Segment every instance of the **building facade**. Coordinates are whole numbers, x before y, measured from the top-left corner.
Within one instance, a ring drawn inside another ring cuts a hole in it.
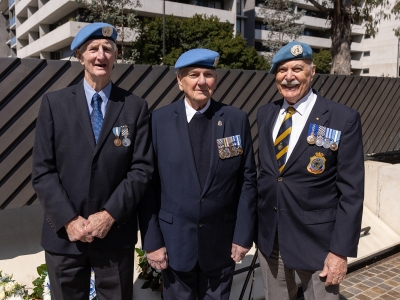
[[[82,18],[84,6],[74,0],[0,0],[0,56],[40,58],[45,59],[69,59],[72,54],[69,47],[77,32],[87,24]],[[267,32],[260,9],[258,5],[265,1],[259,0],[141,0],[141,7],[136,9],[139,16],[150,17],[161,16],[165,14],[187,19],[195,14],[215,15],[222,21],[227,21],[231,23],[234,31],[242,34],[250,46],[254,46],[260,52],[266,51],[261,42],[267,38]],[[399,39],[394,36],[393,28],[397,27],[396,20],[382,22],[379,27],[379,32],[375,39],[366,37],[363,27],[354,25],[352,29],[352,38],[351,51],[352,55],[351,68],[354,75],[379,76],[387,76],[394,77],[399,76]],[[315,7],[304,0],[298,0],[297,10],[305,10],[305,16],[299,21],[307,26],[298,40],[307,43],[316,51],[323,49],[330,49],[331,43],[329,30],[330,26],[326,15],[317,11]],[[130,43],[128,38],[124,43]]]

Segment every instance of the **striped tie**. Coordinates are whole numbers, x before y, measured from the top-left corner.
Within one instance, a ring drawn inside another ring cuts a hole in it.
[[[295,111],[296,110],[292,107],[288,107],[287,112],[279,130],[278,133],[277,137],[274,143],[275,150],[276,154],[276,158],[278,163],[279,171],[282,172],[284,168],[286,162],[286,158],[288,150],[291,130],[292,130],[292,118],[291,118]]]

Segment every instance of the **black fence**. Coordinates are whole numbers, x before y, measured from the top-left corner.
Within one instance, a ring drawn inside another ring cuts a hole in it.
[[[69,86],[78,82],[83,78],[83,68],[78,62],[32,59],[0,58],[0,209],[21,207],[35,202],[36,196],[30,182],[31,178],[32,149],[35,130],[35,123],[43,94]],[[316,74],[312,87],[328,98],[354,108],[361,114],[363,129],[364,153],[378,153],[400,150],[400,78],[366,77]],[[213,97],[216,100],[239,108],[248,113],[250,121],[255,152],[258,152],[258,135],[256,123],[256,114],[259,107],[269,102],[281,98],[276,88],[273,76],[264,71],[248,71],[219,69],[218,74],[218,87]],[[151,111],[180,99],[182,95],[176,84],[175,68],[165,66],[117,64],[112,74],[112,81],[117,85],[145,99]]]

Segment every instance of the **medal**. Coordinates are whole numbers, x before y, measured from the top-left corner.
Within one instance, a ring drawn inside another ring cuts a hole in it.
[[[282,143],[279,143],[277,147],[279,151],[282,150],[283,147]]]
[[[332,141],[329,148],[333,151],[337,151],[338,150],[338,146],[340,138],[340,136],[341,132],[336,130],[333,130],[332,137]]]
[[[307,142],[311,145],[315,144],[316,142],[316,140],[315,133],[314,133],[316,129],[316,124],[314,124],[310,123],[309,130],[307,138]]]
[[[310,161],[307,167],[307,171],[313,174],[320,174],[324,172],[325,168],[326,158],[325,160],[324,154],[320,152],[316,152],[315,155],[310,158]]]
[[[124,138],[122,141],[122,145],[126,147],[130,146],[131,144],[131,140],[128,138]]]
[[[328,128],[327,127],[326,132],[325,139],[323,145],[324,148],[330,148],[331,140],[330,136],[331,138],[332,129]]]
[[[115,138],[114,141],[114,145],[118,147],[121,146],[121,140],[119,138]]]
[[[238,154],[241,155],[243,153],[243,149],[241,141],[241,139],[240,135],[236,135],[235,138],[237,142]]]
[[[319,148],[320,147],[322,146],[324,142],[323,138],[325,134],[326,127],[322,126],[319,126],[317,135],[316,144]]]
[[[121,135],[123,136],[122,145],[126,147],[130,146],[131,144],[131,140],[128,138],[129,134],[129,129],[127,125],[123,125],[122,127],[121,125]]]
[[[118,147],[121,146],[121,141],[119,137],[121,132],[121,127],[113,127],[113,132],[115,136],[114,143],[114,145]]]

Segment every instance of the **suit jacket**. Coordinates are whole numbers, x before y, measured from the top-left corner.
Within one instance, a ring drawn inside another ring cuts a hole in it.
[[[158,171],[159,181],[157,185],[158,194],[143,203],[147,205],[158,200],[157,208],[147,219],[147,224],[141,224],[142,239],[145,250],[154,250],[166,245],[170,265],[174,270],[186,272],[192,270],[198,261],[202,270],[207,271],[232,264],[231,251],[232,243],[247,247],[251,247],[253,241],[256,203],[256,172],[249,123],[246,114],[240,110],[211,100],[212,120],[212,142],[210,146],[211,156],[209,173],[203,190],[201,190],[194,159],[184,104],[184,99],[152,112],[152,136]],[[240,134],[244,152],[240,155],[223,160],[219,158],[216,139]]]
[[[328,251],[345,256],[356,256],[360,233],[364,190],[364,163],[360,117],[357,112],[345,106],[324,98],[315,91],[317,99],[298,141],[283,170],[279,174],[272,137],[272,131],[283,100],[270,103],[260,108],[258,112],[259,144],[258,213],[258,247],[263,254],[268,257],[272,251],[276,232],[278,232],[279,248],[283,261],[289,268],[304,270],[322,270]],[[341,135],[338,150],[335,151],[307,143],[309,123],[317,124],[341,131]],[[310,173],[307,169],[310,159],[320,151],[326,160],[324,173],[319,174]]]
[[[113,85],[97,145],[95,144],[83,83],[83,81],[76,85],[44,95],[36,124],[36,134],[33,152],[33,165],[32,182],[45,214],[41,243],[45,250],[63,254],[77,254],[84,253],[88,247],[87,243],[69,241],[64,225],[75,216],[79,215],[87,219],[89,215],[106,209],[116,221],[104,239],[95,239],[91,244],[93,250],[103,252],[117,251],[133,247],[137,240],[137,227],[136,208],[144,193],[153,171],[153,160],[147,104],[144,100],[124,90]],[[129,147],[122,146],[118,147],[113,144],[115,137],[112,131],[114,126],[128,125],[131,143]]]

